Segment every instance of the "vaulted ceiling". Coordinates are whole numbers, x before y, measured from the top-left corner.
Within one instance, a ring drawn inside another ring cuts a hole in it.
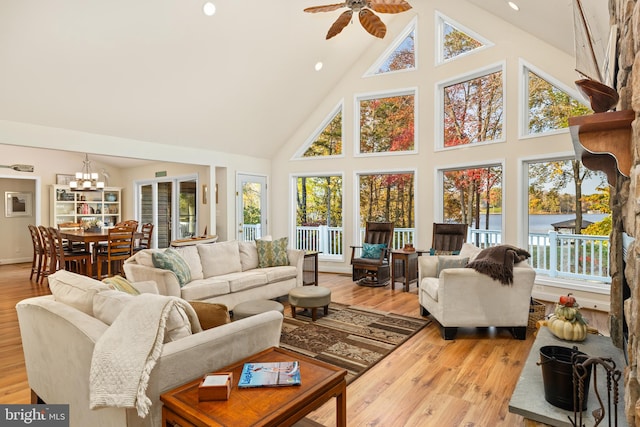
[[[169,0],[161,2],[148,0],[114,0],[103,2],[80,0],[4,0],[0,5],[0,119],[182,146],[190,146],[269,158],[303,121],[330,89],[365,50],[381,43],[385,46],[398,34],[390,33],[381,41],[370,36],[356,23],[350,25],[338,36],[328,41],[323,37],[340,12],[309,14],[302,12],[305,7],[329,3],[321,0],[211,0],[217,5],[217,13],[209,18],[202,13],[202,1]],[[568,53],[573,51],[572,0],[522,1],[520,13],[509,9],[504,0],[457,0],[463,8],[472,3],[534,34]],[[417,12],[415,8],[401,15],[381,15],[387,24],[408,22]],[[317,73],[313,66],[320,60],[325,67]],[[408,0],[413,4],[427,0]]]

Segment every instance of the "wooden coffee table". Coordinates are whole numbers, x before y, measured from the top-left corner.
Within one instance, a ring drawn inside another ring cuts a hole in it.
[[[198,401],[198,386],[200,378],[161,395],[160,399],[164,404],[162,411],[162,426],[171,427],[177,425],[182,427],[195,426],[290,426],[321,406],[331,398],[336,397],[337,426],[346,427],[346,370],[284,349],[273,347],[217,371],[233,371],[233,385],[229,400],[225,401]],[[296,360],[300,362],[301,378],[301,386],[249,388],[238,389],[237,385],[243,365],[247,362],[270,362]]]

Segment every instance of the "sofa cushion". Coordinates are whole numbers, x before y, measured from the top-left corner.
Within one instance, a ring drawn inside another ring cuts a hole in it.
[[[173,249],[180,254],[189,266],[191,276],[191,280],[198,280],[204,278],[202,265],[199,253],[196,245],[192,245],[188,246],[180,246]]]
[[[102,282],[110,286],[110,288],[123,292],[134,295],[139,295],[140,293],[137,288],[134,287],[131,282],[119,275],[117,275],[112,277],[108,277],[102,280]]]
[[[146,249],[138,252],[131,258],[127,261],[131,260],[135,260],[137,264],[149,267],[154,267],[152,256],[154,253],[163,252],[159,249]]]
[[[138,296],[123,292],[109,289],[95,294],[93,298],[93,309],[96,318],[108,325],[111,325],[129,302]],[[182,307],[174,304],[166,320],[166,329],[163,343],[171,342],[192,334],[192,329],[188,316]]]
[[[167,248],[164,252],[157,252],[152,254],[152,258],[154,267],[167,270],[174,272],[181,287],[192,280],[189,266],[185,260],[178,252],[171,248]]]
[[[287,249],[288,243],[288,236],[271,241],[262,239],[256,240],[256,244],[259,264],[259,268],[289,265]]]
[[[271,267],[262,269],[260,270],[266,274],[268,283],[273,283],[294,278],[295,278],[297,274],[297,270],[295,266],[280,266],[276,267]]]
[[[420,284],[420,289],[424,291],[430,297],[437,302],[438,300],[439,278],[427,277],[423,278]]]
[[[473,261],[482,250],[483,249],[479,248],[472,244],[468,243],[464,243],[459,253],[460,257],[467,257],[469,258],[469,262]]]
[[[211,303],[199,301],[189,301],[190,304],[194,309],[197,315],[202,329],[205,330],[225,324],[230,322],[230,318],[229,311],[226,305],[218,303]]]
[[[465,268],[469,261],[469,257],[451,256],[438,256],[438,263],[437,267],[436,276],[439,277],[441,272],[446,269],[455,268]]]
[[[205,279],[230,273],[243,271],[240,259],[239,246],[237,241],[226,241],[217,243],[202,245],[196,245],[200,256],[203,269],[203,274]]]
[[[266,274],[259,269],[237,273],[231,273],[218,277],[221,279],[227,280],[231,293],[266,285],[268,283]]]
[[[387,245],[383,243],[379,244],[363,243],[362,248],[362,252],[361,257],[368,259],[378,259],[381,257],[382,251]]]
[[[89,315],[93,316],[93,296],[100,291],[109,290],[109,286],[99,281],[86,276],[66,271],[67,270],[60,270],[48,277],[49,287],[56,301],[58,301],[73,307]]]
[[[249,242],[245,242],[239,241],[238,243],[239,245],[240,259],[242,267],[242,271],[244,271],[258,268],[259,264],[259,260],[258,255],[256,244],[254,241]]]
[[[213,277],[206,279],[202,279],[193,281],[181,288],[181,297],[187,300],[202,300],[221,295],[224,295],[230,293],[230,288],[229,283],[227,280],[217,277]]]

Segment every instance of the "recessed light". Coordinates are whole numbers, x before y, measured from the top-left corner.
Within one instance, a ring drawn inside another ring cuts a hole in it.
[[[508,1],[508,5],[514,10],[517,11],[519,11],[520,8],[519,7],[516,3],[512,1]]]
[[[319,62],[316,63],[314,68],[315,68],[316,71],[320,71],[323,67],[323,63],[319,61]]]
[[[211,2],[206,2],[203,6],[203,10],[204,14],[208,16],[212,16],[215,14],[216,10],[216,5]]]

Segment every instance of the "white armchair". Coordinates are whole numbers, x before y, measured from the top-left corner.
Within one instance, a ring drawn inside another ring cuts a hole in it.
[[[448,268],[441,271],[437,277],[439,259],[452,260],[468,257],[473,258],[479,250],[472,245],[466,243],[458,256],[419,256],[419,300],[422,316],[431,315],[441,326],[443,339],[448,340],[455,338],[458,327],[508,327],[515,337],[522,340],[526,338],[531,294],[535,279],[535,270],[525,262],[515,264],[513,270],[513,285],[505,285],[487,275],[478,272],[471,268]]]

